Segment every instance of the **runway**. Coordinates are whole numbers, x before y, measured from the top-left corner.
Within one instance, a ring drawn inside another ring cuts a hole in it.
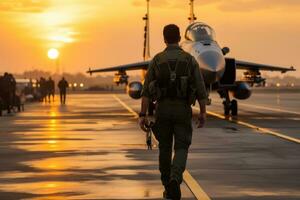
[[[66,106],[60,106],[57,101],[53,104],[37,103],[26,106],[26,112],[12,116],[7,116],[0,118],[0,157],[1,161],[0,170],[0,199],[49,199],[53,200],[72,199],[160,199],[163,189],[160,184],[157,162],[158,149],[150,151],[146,150],[144,133],[139,130],[135,113],[139,110],[140,101],[131,100],[126,94],[75,94],[70,96]],[[200,199],[195,197],[200,189],[209,199],[218,200],[256,199],[261,200],[295,200],[300,198],[300,147],[298,143],[267,134],[263,134],[258,130],[217,118],[213,116],[208,116],[207,126],[202,129],[194,129],[193,142],[190,152],[187,171],[191,178],[186,177],[186,182],[182,187],[184,199]],[[293,138],[299,139],[300,123],[300,103],[298,94],[282,95],[275,99],[273,94],[263,95],[255,94],[251,100],[240,103],[240,113],[239,120],[289,136]],[[219,114],[223,113],[221,105],[214,97],[212,106],[208,107],[209,111]],[[195,180],[194,186],[191,180]]]

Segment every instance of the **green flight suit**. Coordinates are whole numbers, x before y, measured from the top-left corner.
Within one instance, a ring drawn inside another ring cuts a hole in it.
[[[202,75],[201,75],[198,64],[194,58],[189,54],[185,52],[177,45],[169,45],[165,50],[154,57],[149,66],[145,79],[142,95],[150,99],[154,99],[151,87],[152,82],[158,81],[158,87],[164,88],[163,93],[157,101],[155,116],[155,123],[153,127],[153,131],[159,142],[159,168],[161,175],[162,184],[166,186],[169,182],[171,180],[175,179],[178,183],[182,183],[182,175],[185,170],[189,146],[190,146],[192,138],[192,111],[190,103],[186,97],[179,99],[176,88],[170,88],[170,68],[176,72],[176,80],[180,80],[180,77],[185,76],[189,70],[189,84],[194,90],[195,98],[205,101],[207,98],[206,90]],[[173,137],[175,141],[174,147],[175,153],[172,161],[172,157]]]

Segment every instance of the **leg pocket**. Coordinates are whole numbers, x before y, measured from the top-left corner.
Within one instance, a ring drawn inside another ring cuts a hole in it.
[[[175,149],[188,149],[191,144],[192,140],[192,125],[190,120],[186,120],[180,123],[177,123],[174,128],[175,136]]]

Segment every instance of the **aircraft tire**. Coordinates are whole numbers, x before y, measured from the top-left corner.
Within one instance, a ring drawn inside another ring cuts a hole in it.
[[[232,116],[237,116],[238,114],[238,104],[237,100],[232,100],[231,103],[231,112]]]

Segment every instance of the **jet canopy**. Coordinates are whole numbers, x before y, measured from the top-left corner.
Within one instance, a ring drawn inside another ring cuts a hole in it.
[[[209,26],[203,23],[197,22],[188,26],[188,27],[185,34],[185,38],[188,40],[196,42],[196,41],[205,42],[214,41],[215,39],[215,33],[213,29]]]

